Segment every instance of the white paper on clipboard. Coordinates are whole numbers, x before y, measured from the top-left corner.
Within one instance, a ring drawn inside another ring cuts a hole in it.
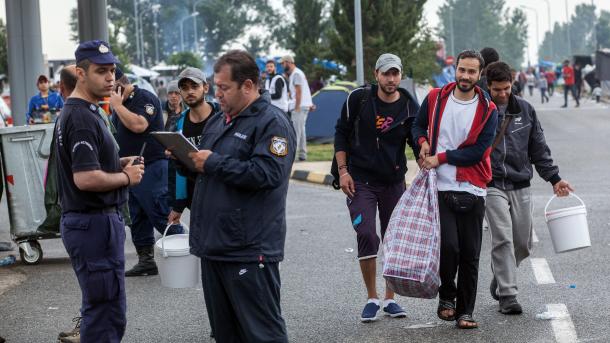
[[[192,160],[188,155],[191,152],[196,152],[200,150],[180,132],[167,132],[157,131],[155,132],[151,132],[151,135],[168,150],[172,152],[172,155],[190,170],[196,172],[196,168]]]

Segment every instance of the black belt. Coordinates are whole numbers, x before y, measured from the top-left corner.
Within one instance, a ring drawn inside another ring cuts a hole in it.
[[[75,213],[90,214],[104,214],[117,213],[118,211],[118,207],[116,206],[107,206],[109,207],[91,209],[68,211],[69,212]]]

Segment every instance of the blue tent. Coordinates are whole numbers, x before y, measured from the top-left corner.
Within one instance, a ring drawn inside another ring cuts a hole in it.
[[[312,99],[317,109],[309,113],[306,124],[306,130],[307,140],[319,143],[332,143],[334,139],[335,127],[337,121],[340,115],[342,107],[349,93],[357,84],[342,82],[342,85],[332,85],[324,87],[313,95]]]

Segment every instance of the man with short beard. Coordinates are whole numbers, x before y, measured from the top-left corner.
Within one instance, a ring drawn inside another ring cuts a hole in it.
[[[99,40],[81,43],[75,53],[77,65],[76,72],[78,80],[75,90],[65,104],[55,129],[55,152],[57,156],[59,195],[62,211],[60,226],[62,240],[68,253],[82,293],[80,339],[84,342],[120,342],[126,329],[126,300],[124,276],[124,256],[125,224],[119,212],[119,206],[126,202],[127,187],[138,185],[144,172],[144,164],[134,165],[135,156],[119,158],[118,149],[99,113],[98,101],[112,93],[115,80],[115,65],[118,61],[111,51],[107,43]]]
[[[266,62],[266,69],[267,77],[264,82],[264,87],[269,93],[271,97],[271,103],[275,106],[279,108],[286,113],[288,113],[289,105],[288,86],[283,76],[279,74],[276,74],[275,60],[271,59]]]
[[[177,83],[179,88],[181,97],[189,108],[183,111],[173,125],[168,128],[168,131],[176,132],[180,132],[196,146],[199,145],[204,127],[211,117],[219,111],[218,105],[205,101],[205,95],[209,89],[204,72],[197,68],[189,67],[180,73]],[[172,223],[179,224],[182,213],[186,207],[190,209],[195,184],[194,179],[188,178],[176,171],[175,163],[170,160],[168,187],[170,195],[170,206],[171,210],[168,219],[168,223]]]
[[[336,125],[335,142],[335,152],[339,173],[339,182],[342,190],[347,197],[347,202],[353,228],[356,232],[359,263],[367,293],[367,302],[360,317],[361,322],[371,322],[377,320],[377,313],[383,305],[384,313],[396,318],[406,316],[406,312],[394,300],[394,292],[386,286],[384,301],[380,302],[376,287],[376,259],[380,243],[383,238],[393,210],[405,190],[405,176],[407,169],[405,152],[406,144],[415,147],[411,138],[411,125],[419,109],[418,101],[407,91],[399,87],[402,74],[402,63],[398,56],[391,54],[382,54],[376,62],[375,78],[379,84],[369,87],[357,88],[349,94]],[[377,208],[379,208],[381,239],[377,234],[376,224],[377,218]]]
[[[477,51],[467,50],[457,56],[456,82],[432,90],[422,104],[412,129],[413,137],[421,147],[419,155],[422,167],[427,169],[436,168],[438,178],[437,183],[441,232],[441,244],[439,273],[441,281],[437,314],[440,319],[448,321],[456,320],[458,328],[471,329],[479,326],[472,316],[475,304],[478,278],[478,269],[482,232],[482,224],[485,208],[486,185],[491,179],[490,151],[497,124],[497,110],[489,95],[476,85],[480,77],[484,60]],[[458,273],[457,288],[454,280]]]

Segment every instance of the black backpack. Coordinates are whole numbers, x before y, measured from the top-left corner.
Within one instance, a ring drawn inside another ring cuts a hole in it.
[[[354,137],[356,140],[356,144],[358,144],[358,128],[360,117],[362,112],[365,107],[366,102],[370,99],[371,95],[371,89],[370,85],[365,85],[356,89],[364,89],[365,92],[360,102],[360,107],[355,111],[355,115],[352,120],[348,111],[348,122],[351,121],[352,123],[352,130],[350,133],[349,138]],[[340,177],[339,173],[337,160],[335,155],[333,155],[333,158],[330,172],[333,178],[332,187],[336,190],[340,190]],[[349,154],[347,154],[346,158],[346,162],[349,166]]]

